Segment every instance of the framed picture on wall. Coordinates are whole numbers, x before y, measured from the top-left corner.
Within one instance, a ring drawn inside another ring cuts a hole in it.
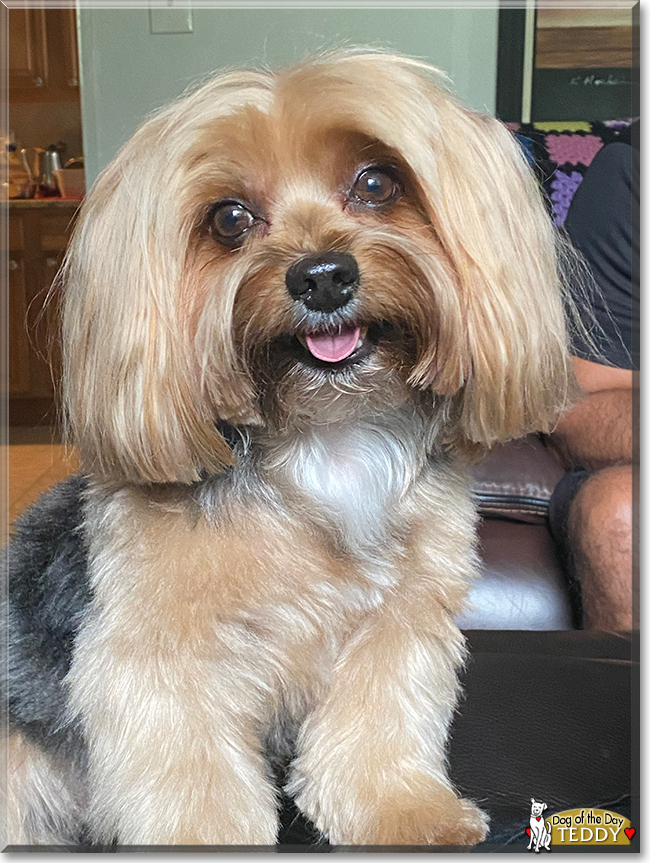
[[[639,4],[633,1],[578,7],[552,3],[547,0],[529,0],[520,9],[504,2],[500,11],[497,90],[497,114],[504,121],[528,122],[599,120],[639,116]]]

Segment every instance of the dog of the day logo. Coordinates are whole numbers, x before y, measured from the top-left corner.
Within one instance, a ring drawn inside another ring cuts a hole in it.
[[[546,804],[531,797],[530,826],[525,830],[530,838],[528,849],[537,852],[542,848],[550,851],[552,846],[629,846],[636,831],[627,818],[615,812],[600,809],[586,808],[567,810],[549,815],[545,819],[542,814],[547,808]]]
[[[551,834],[551,827],[546,821],[543,816],[543,812],[547,809],[547,804],[543,802],[531,798],[531,806],[530,825],[526,831],[530,838],[528,849],[539,853],[541,846],[550,852]]]

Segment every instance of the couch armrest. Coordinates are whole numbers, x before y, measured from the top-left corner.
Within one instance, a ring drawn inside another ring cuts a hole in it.
[[[554,487],[565,474],[536,435],[530,436],[494,447],[487,457],[472,469],[473,489],[482,519],[479,530],[482,577],[472,588],[467,608],[456,621],[461,628],[483,630],[568,630],[578,624],[578,616],[572,605],[565,576],[553,541],[547,527],[548,506]]]
[[[536,524],[546,523],[548,504],[554,488],[564,474],[564,470],[553,458],[536,434],[494,447],[484,460],[472,468],[472,489],[477,499],[481,514],[488,517],[495,517]]]

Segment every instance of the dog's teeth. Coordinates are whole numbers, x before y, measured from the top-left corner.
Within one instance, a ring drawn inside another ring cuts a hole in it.
[[[358,341],[356,346],[355,349],[356,350],[362,347],[363,343],[363,339],[361,337]]]

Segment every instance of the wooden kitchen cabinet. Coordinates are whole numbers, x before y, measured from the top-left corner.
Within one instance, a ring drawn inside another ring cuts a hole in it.
[[[13,255],[9,261],[8,290],[9,290],[8,309],[9,330],[8,335],[9,363],[8,387],[10,395],[25,393],[29,392],[29,353],[26,333],[22,332],[26,318],[26,311],[27,294],[24,261]]]
[[[62,262],[77,207],[76,203],[36,201],[9,204],[9,277],[8,281],[9,339],[9,421],[11,425],[56,425],[55,392],[58,388],[61,371],[61,355],[59,337],[60,296],[52,286],[54,278]]]
[[[79,80],[76,26],[76,10],[69,8],[38,8],[12,8],[8,10],[8,32],[9,92],[10,102],[70,102],[79,100]]]

